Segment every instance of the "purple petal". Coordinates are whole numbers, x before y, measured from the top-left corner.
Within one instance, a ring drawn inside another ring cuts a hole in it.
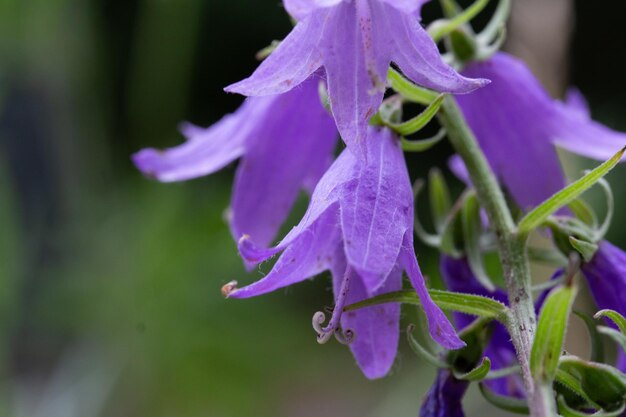
[[[381,305],[368,307],[354,311],[343,313],[341,321],[343,330],[352,330],[356,336],[349,346],[359,366],[367,378],[374,379],[386,376],[394,362],[397,352],[399,337],[400,307],[399,303],[390,303]],[[401,289],[401,283],[402,271],[396,267],[389,275],[384,284],[377,292],[370,294],[357,272],[352,273],[347,301],[348,305],[376,295]],[[346,266],[346,259],[341,259],[332,268],[334,293],[338,294]]]
[[[400,11],[396,8],[380,2],[373,2],[374,13],[379,25],[379,36],[385,35],[385,45],[380,47],[390,49],[391,55],[391,60],[397,64],[405,75],[414,82],[425,87],[438,91],[458,94],[470,92],[486,85],[490,81],[483,79],[471,79],[463,77],[451,67],[443,62],[439,50],[433,41],[414,16]]]
[[[467,186],[472,186],[471,180],[467,168],[464,163],[462,159],[459,155],[455,154],[449,158],[448,162],[448,166],[452,173]]]
[[[364,30],[357,20],[357,10],[354,2],[340,4],[333,8],[328,25],[329,29],[321,44],[324,55],[324,64],[327,76],[329,96],[332,110],[339,132],[349,148],[358,149],[358,143],[364,141],[367,135],[368,121],[377,111],[383,99],[384,85],[389,59],[376,43],[377,38],[372,38],[371,19],[368,24],[366,18],[363,24]],[[369,42],[369,50],[375,48],[384,55],[378,55],[371,51],[365,55],[363,44]]]
[[[353,182],[347,183],[341,197],[341,220],[344,237],[346,257],[351,266],[358,271],[367,289],[372,293],[379,289],[397,261],[404,235],[411,228],[413,216],[413,195],[404,158],[398,142],[389,129],[370,128],[368,137],[364,144],[367,159],[361,163],[357,179]]]
[[[567,91],[565,99],[565,104],[570,110],[574,111],[582,118],[586,119],[590,119],[591,114],[590,110],[589,105],[584,96],[580,90],[574,87],[570,87]]]
[[[281,255],[268,275],[262,279],[248,286],[235,290],[228,295],[232,298],[249,298],[270,292],[299,282],[312,277],[331,267],[337,254],[341,257],[340,233],[338,222],[338,212],[334,210],[328,210],[303,233],[298,236]]]
[[[419,417],[465,417],[462,407],[462,400],[469,386],[469,382],[456,379],[450,370],[445,369],[438,370],[435,382],[425,397],[420,410]]]
[[[231,225],[234,237],[238,239],[245,234],[250,235],[255,244],[266,246],[270,243],[289,212],[303,186],[315,185],[324,171],[330,164],[337,137],[337,133],[334,122],[320,103],[316,79],[310,79],[297,88],[276,97],[273,101],[271,111],[266,112],[265,119],[248,142],[247,150],[237,170],[233,192]]]
[[[430,0],[380,0],[385,3],[386,3],[407,14],[419,15],[419,13],[421,10],[422,6]]]
[[[250,132],[254,127],[263,122],[274,102],[275,98],[248,98],[235,113],[226,116],[209,128],[204,129],[188,124],[183,125],[182,130],[188,141],[176,147],[163,151],[152,149],[145,149],[133,155],[133,160],[136,166],[145,174],[164,182],[180,181],[195,178],[213,173],[240,157],[245,151]]]
[[[458,337],[454,328],[440,308],[433,302],[427,290],[424,279],[413,251],[413,245],[412,230],[406,233],[403,247],[400,254],[399,261],[407,274],[420,299],[429,324],[429,332],[432,338],[439,344],[448,349],[458,349],[464,347],[465,343]]]
[[[328,210],[338,210],[339,202],[339,196],[342,192],[344,183],[354,178],[356,174],[357,161],[351,152],[345,150],[331,166],[318,183],[313,193],[309,206],[300,223],[291,230],[281,241],[277,246],[268,249],[257,245],[250,237],[245,236],[240,239],[239,249],[242,256],[248,263],[256,263],[261,262],[282,251],[286,248],[302,234],[323,214]]]
[[[626,316],[626,306],[623,301],[626,300],[626,253],[619,248],[606,241],[602,241],[599,245],[599,249],[589,263],[583,265],[582,270],[586,278],[591,293],[599,309],[612,309]]]
[[[304,18],[314,11],[320,8],[330,7],[335,5],[345,0],[283,0],[284,7],[291,16],[298,20],[300,20]]]
[[[493,170],[521,208],[530,209],[565,186],[565,181],[555,149],[551,142],[551,116],[554,112],[554,102],[546,93],[523,63],[505,53],[498,53],[488,61],[471,64],[463,73],[468,76],[488,78],[492,80],[491,84],[471,94],[458,96],[457,100],[469,125],[473,131]]]
[[[269,57],[265,59],[250,77],[226,87],[224,91],[251,96],[259,96],[283,93],[295,87],[304,81],[322,65],[322,53],[318,46],[325,33],[325,27],[328,21],[329,7],[315,11],[298,23],[290,33],[272,53]]]

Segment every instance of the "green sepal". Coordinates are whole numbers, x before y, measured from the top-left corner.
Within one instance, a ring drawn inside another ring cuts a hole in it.
[[[429,201],[434,225],[438,233],[442,232],[452,206],[449,189],[445,180],[440,170],[436,168],[432,168],[429,173],[428,178]]]
[[[496,288],[488,275],[484,266],[480,242],[482,227],[482,221],[480,215],[480,207],[475,192],[469,192],[465,197],[461,215],[464,247],[466,256],[471,270],[476,278],[488,291],[493,292]]]
[[[441,237],[437,234],[433,234],[426,231],[422,223],[419,218],[417,207],[418,207],[418,198],[422,189],[423,189],[425,183],[422,179],[418,179],[414,184],[413,188],[414,206],[414,233],[421,241],[427,245],[435,248],[439,248],[441,244]]]
[[[416,140],[408,140],[401,136],[401,144],[403,152],[422,152],[426,151],[430,149],[439,143],[445,138],[447,133],[445,129],[441,128],[435,135],[429,138],[422,139]]]
[[[612,220],[614,212],[614,196],[611,188],[608,182],[603,178],[598,182],[598,183],[604,191],[606,199],[606,206],[607,210],[603,222],[596,229],[595,240],[598,241],[602,240],[608,231],[610,227]]]
[[[593,316],[596,320],[604,317],[608,318],[615,323],[622,333],[626,335],[626,318],[622,315],[614,310],[608,309],[604,309],[599,311]]]
[[[491,404],[500,409],[513,413],[527,415],[529,414],[529,409],[526,401],[518,398],[503,396],[493,392],[482,383],[479,385],[479,389],[484,398]]]
[[[380,106],[378,112],[370,119],[369,124],[376,126],[386,126],[390,124],[399,123],[402,119],[402,112],[403,100],[400,95],[392,95],[384,100]]]
[[[255,54],[255,58],[259,61],[261,61],[265,59],[280,45],[281,41],[277,40],[273,40],[269,45],[260,50]]]
[[[483,358],[480,364],[468,372],[464,373],[459,373],[457,370],[453,371],[453,374],[456,379],[475,382],[484,380],[487,376],[491,368],[491,360],[487,357],[483,357]]]
[[[490,45],[497,41],[497,38],[506,27],[507,22],[509,18],[511,7],[511,0],[500,0],[496,9],[492,17],[486,27],[476,37],[479,44],[486,45]]]
[[[620,346],[623,351],[626,352],[626,335],[612,328],[605,326],[598,326],[598,331],[599,333],[609,337]]]
[[[576,199],[569,203],[568,207],[573,213],[577,218],[589,226],[595,228],[598,224],[598,220],[596,215],[592,208],[586,203],[580,199]]]
[[[407,327],[407,338],[409,345],[415,354],[426,362],[438,368],[449,368],[449,365],[445,362],[439,359],[436,355],[431,352],[425,347],[420,344],[418,340],[414,337],[413,332],[416,327],[412,324]]]
[[[623,403],[621,407],[616,410],[612,411],[597,411],[592,414],[585,413],[581,411],[576,410],[570,407],[563,396],[559,396],[558,399],[559,412],[562,417],[618,417],[622,415],[626,409],[626,403]]]
[[[428,28],[428,32],[435,42],[437,42],[457,29],[468,23],[482,11],[490,0],[477,0],[469,7],[452,18],[447,20],[434,22],[435,23]]]
[[[388,80],[392,89],[409,101],[424,105],[428,105],[434,101],[439,95],[439,94],[431,90],[418,86],[406,78],[399,72],[391,67],[388,72]]]
[[[579,382],[581,391],[585,394],[596,408],[600,408],[611,411],[620,407],[626,397],[626,376],[615,368],[605,364],[587,361],[574,356],[562,356],[559,365],[559,369],[570,375]]]
[[[461,293],[450,292],[441,290],[429,289],[430,296],[437,305],[444,310],[460,312],[484,318],[494,319],[507,324],[508,309],[505,305],[493,299],[481,296]],[[421,302],[416,292],[412,290],[403,290],[379,295],[350,305],[345,307],[343,311],[351,311],[370,306],[394,302],[417,305],[421,306]]]
[[[561,355],[568,321],[577,290],[576,285],[564,285],[552,290],[545,301],[540,313],[537,327],[530,357],[530,366],[531,372],[534,378],[545,383],[551,383],[554,379]]]
[[[454,56],[459,63],[464,63],[475,59],[479,47],[472,33],[462,28],[457,28],[449,34],[449,39],[447,43],[449,45],[449,49],[453,52]]]
[[[553,386],[558,395],[562,395],[567,399],[568,403],[578,407],[585,407],[600,408],[600,406],[592,401],[584,391],[582,387],[579,379],[567,372],[558,368]]]
[[[584,192],[595,184],[611,170],[621,159],[626,150],[625,146],[611,158],[573,183],[553,195],[527,214],[519,223],[518,228],[520,234],[526,234],[543,224],[548,218],[551,215],[577,198]]]
[[[570,243],[575,250],[580,254],[585,261],[588,262],[592,259],[599,248],[598,244],[587,242],[583,240],[578,239],[570,235],[569,239]]]
[[[591,343],[591,347],[590,360],[594,362],[604,362],[604,344],[594,320],[589,314],[579,311],[574,311],[574,314],[582,320],[587,330]]]
[[[405,136],[413,134],[418,132],[424,128],[436,115],[442,104],[445,94],[441,94],[431,102],[428,105],[420,114],[402,123],[395,123],[391,120],[387,120],[383,117],[381,117],[383,124],[393,130],[400,135]]]
[[[462,255],[462,230],[462,226],[460,208],[459,206],[455,206],[450,212],[443,226],[443,229],[440,235],[441,238],[439,248],[440,251],[452,257],[457,258]]]

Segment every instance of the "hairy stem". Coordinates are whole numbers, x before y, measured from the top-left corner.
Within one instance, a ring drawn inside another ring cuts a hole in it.
[[[468,126],[456,103],[452,97],[446,97],[438,117],[448,133],[450,141],[465,163],[480,202],[485,209],[497,237],[498,249],[505,277],[509,299],[510,315],[508,329],[517,353],[517,357],[521,368],[532,417],[552,417],[557,415],[554,398],[550,387],[538,386],[531,375],[529,361],[536,324],[536,318],[531,291],[531,278],[525,238],[517,234],[516,226],[496,178],[478,144],[474,135]]]

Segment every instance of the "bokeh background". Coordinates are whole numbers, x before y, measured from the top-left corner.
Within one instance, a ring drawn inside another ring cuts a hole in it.
[[[210,177],[179,184],[160,184],[143,178],[132,166],[128,156],[145,146],[167,147],[182,141],[176,127],[182,119],[206,126],[237,107],[242,98],[221,92],[223,87],[249,74],[257,64],[254,52],[289,32],[291,23],[277,0],[0,0],[0,417],[93,417],[102,416],[201,417],[414,416],[435,372],[410,353],[404,341],[392,374],[381,381],[367,381],[360,373],[347,349],[334,342],[318,347],[310,322],[312,313],[331,302],[327,276],[255,300],[223,300],[218,289],[228,281],[250,282],[260,275],[245,273],[222,217],[229,200],[232,167]],[[626,4],[622,1],[517,0],[508,47],[526,59],[556,97],[570,84],[576,84],[589,99],[594,117],[615,128],[626,131],[626,33],[623,29]],[[626,248],[625,226],[620,207],[626,207],[623,186],[626,169],[618,168],[609,178],[617,194],[618,212],[609,238]],[[412,177],[424,176],[435,163],[443,167],[452,150],[444,143],[426,155],[410,156]],[[470,415],[504,415],[473,395],[465,401]],[[420,260],[426,273],[436,280],[437,256],[420,247]],[[574,177],[591,162],[564,154],[564,162]],[[439,15],[435,3],[425,8],[425,21]],[[581,333],[573,331],[574,345],[586,345]],[[306,202],[303,197],[290,222],[296,221]],[[413,312],[406,309],[406,323],[414,320]]]

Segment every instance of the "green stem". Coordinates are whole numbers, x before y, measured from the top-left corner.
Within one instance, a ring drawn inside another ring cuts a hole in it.
[[[486,211],[497,238],[499,255],[501,260],[507,287],[510,309],[508,329],[516,350],[524,381],[530,410],[533,417],[556,417],[556,407],[551,388],[538,385],[531,375],[529,363],[536,323],[536,316],[531,291],[531,278],[525,238],[518,235],[516,226],[496,178],[478,144],[474,135],[468,126],[456,103],[452,97],[445,97],[439,118],[449,137],[451,143],[463,160],[466,166],[480,202]]]

